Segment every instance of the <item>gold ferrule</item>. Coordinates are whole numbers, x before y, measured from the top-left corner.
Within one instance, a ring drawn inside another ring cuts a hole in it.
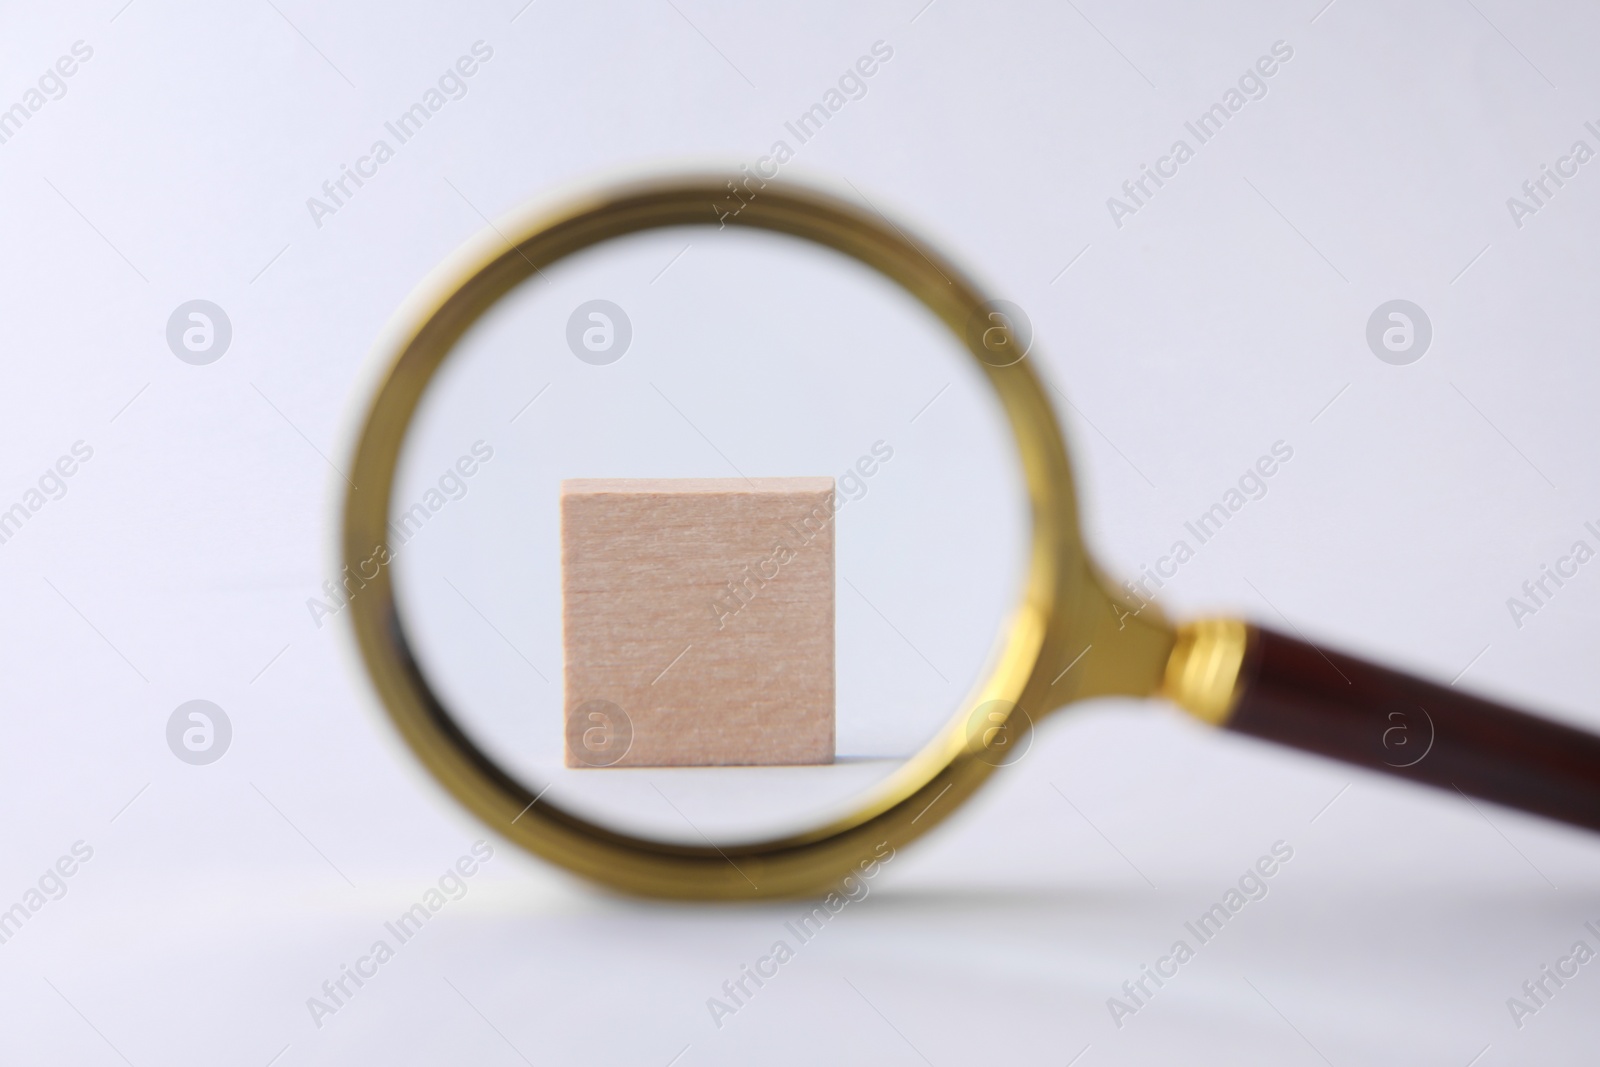
[[[1230,619],[1205,619],[1181,625],[1166,668],[1160,694],[1197,718],[1214,726],[1223,726],[1231,715],[1240,695],[1240,674],[1248,643],[1248,626],[1241,621]]]

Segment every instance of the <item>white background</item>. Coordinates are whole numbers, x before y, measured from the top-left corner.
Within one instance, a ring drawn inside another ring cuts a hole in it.
[[[848,182],[1030,311],[1041,370],[1063,387],[1091,543],[1113,573],[1135,574],[1278,439],[1295,457],[1161,595],[1173,616],[1228,610],[1600,729],[1594,563],[1517,628],[1505,601],[1600,519],[1592,446],[1599,179],[1589,164],[1519,229],[1505,202],[1600,118],[1595,15],[1577,5],[1472,2],[1188,5],[810,5],[776,13],[689,0],[616,8],[540,3],[334,9],[284,0],[225,6],[118,1],[9,12],[0,35],[0,106],[10,106],[78,39],[95,55],[0,151],[6,239],[0,257],[0,502],[8,506],[80,438],[95,456],[0,552],[6,742],[0,749],[0,903],[10,904],[79,839],[95,856],[0,951],[0,1060],[80,1063],[613,1062],[1156,1063],[1584,1063],[1593,1058],[1600,974],[1592,963],[1519,1031],[1505,1002],[1600,920],[1600,848],[1592,835],[1200,730],[1158,706],[1106,701],[1047,724],[1027,757],[956,820],[896,860],[739,1014],[714,1027],[705,1000],[770,946],[799,908],[670,906],[617,900],[498,845],[483,873],[339,1013],[314,1026],[305,1002],[484,832],[419,773],[390,737],[335,626],[312,627],[305,605],[326,576],[342,464],[366,350],[414,284],[490,218],[563,184],[685,160],[755,160],[878,39],[895,55],[792,164],[792,173]],[[1278,839],[1296,850],[1262,902],[1253,903],[1120,1030],[1106,1003]],[[306,201],[478,39],[495,57],[343,210],[314,226]],[[1105,202],[1280,39],[1295,57],[1143,210],[1116,228]],[[1409,367],[1380,363],[1363,338],[1371,310],[1398,296],[1427,309],[1433,347]],[[193,768],[166,748],[167,716],[194,697],[226,708],[235,738],[221,762]],[[225,307],[235,336],[222,360],[194,368],[166,348],[168,314],[197,296]]]

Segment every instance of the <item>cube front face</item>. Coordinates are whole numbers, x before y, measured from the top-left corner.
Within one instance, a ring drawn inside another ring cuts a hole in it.
[[[562,549],[566,764],[571,767],[832,763],[835,749],[834,566],[834,490],[832,478],[771,478],[767,479],[582,479],[562,483]]]

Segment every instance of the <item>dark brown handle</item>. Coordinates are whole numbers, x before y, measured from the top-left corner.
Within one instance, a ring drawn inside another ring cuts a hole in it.
[[[1238,684],[1239,701],[1226,723],[1227,728],[1380,771],[1600,830],[1600,736],[1592,734],[1303,642],[1263,628],[1251,627]]]

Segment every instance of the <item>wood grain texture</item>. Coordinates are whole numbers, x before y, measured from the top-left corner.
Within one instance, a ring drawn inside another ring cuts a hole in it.
[[[1429,682],[1254,626],[1240,677],[1241,696],[1226,728],[1383,772],[1600,830],[1600,736],[1491,702],[1448,686]]]
[[[586,479],[563,482],[561,500],[566,760],[568,767],[831,763],[835,748],[835,642],[834,489],[832,478],[772,478],[764,479]]]

